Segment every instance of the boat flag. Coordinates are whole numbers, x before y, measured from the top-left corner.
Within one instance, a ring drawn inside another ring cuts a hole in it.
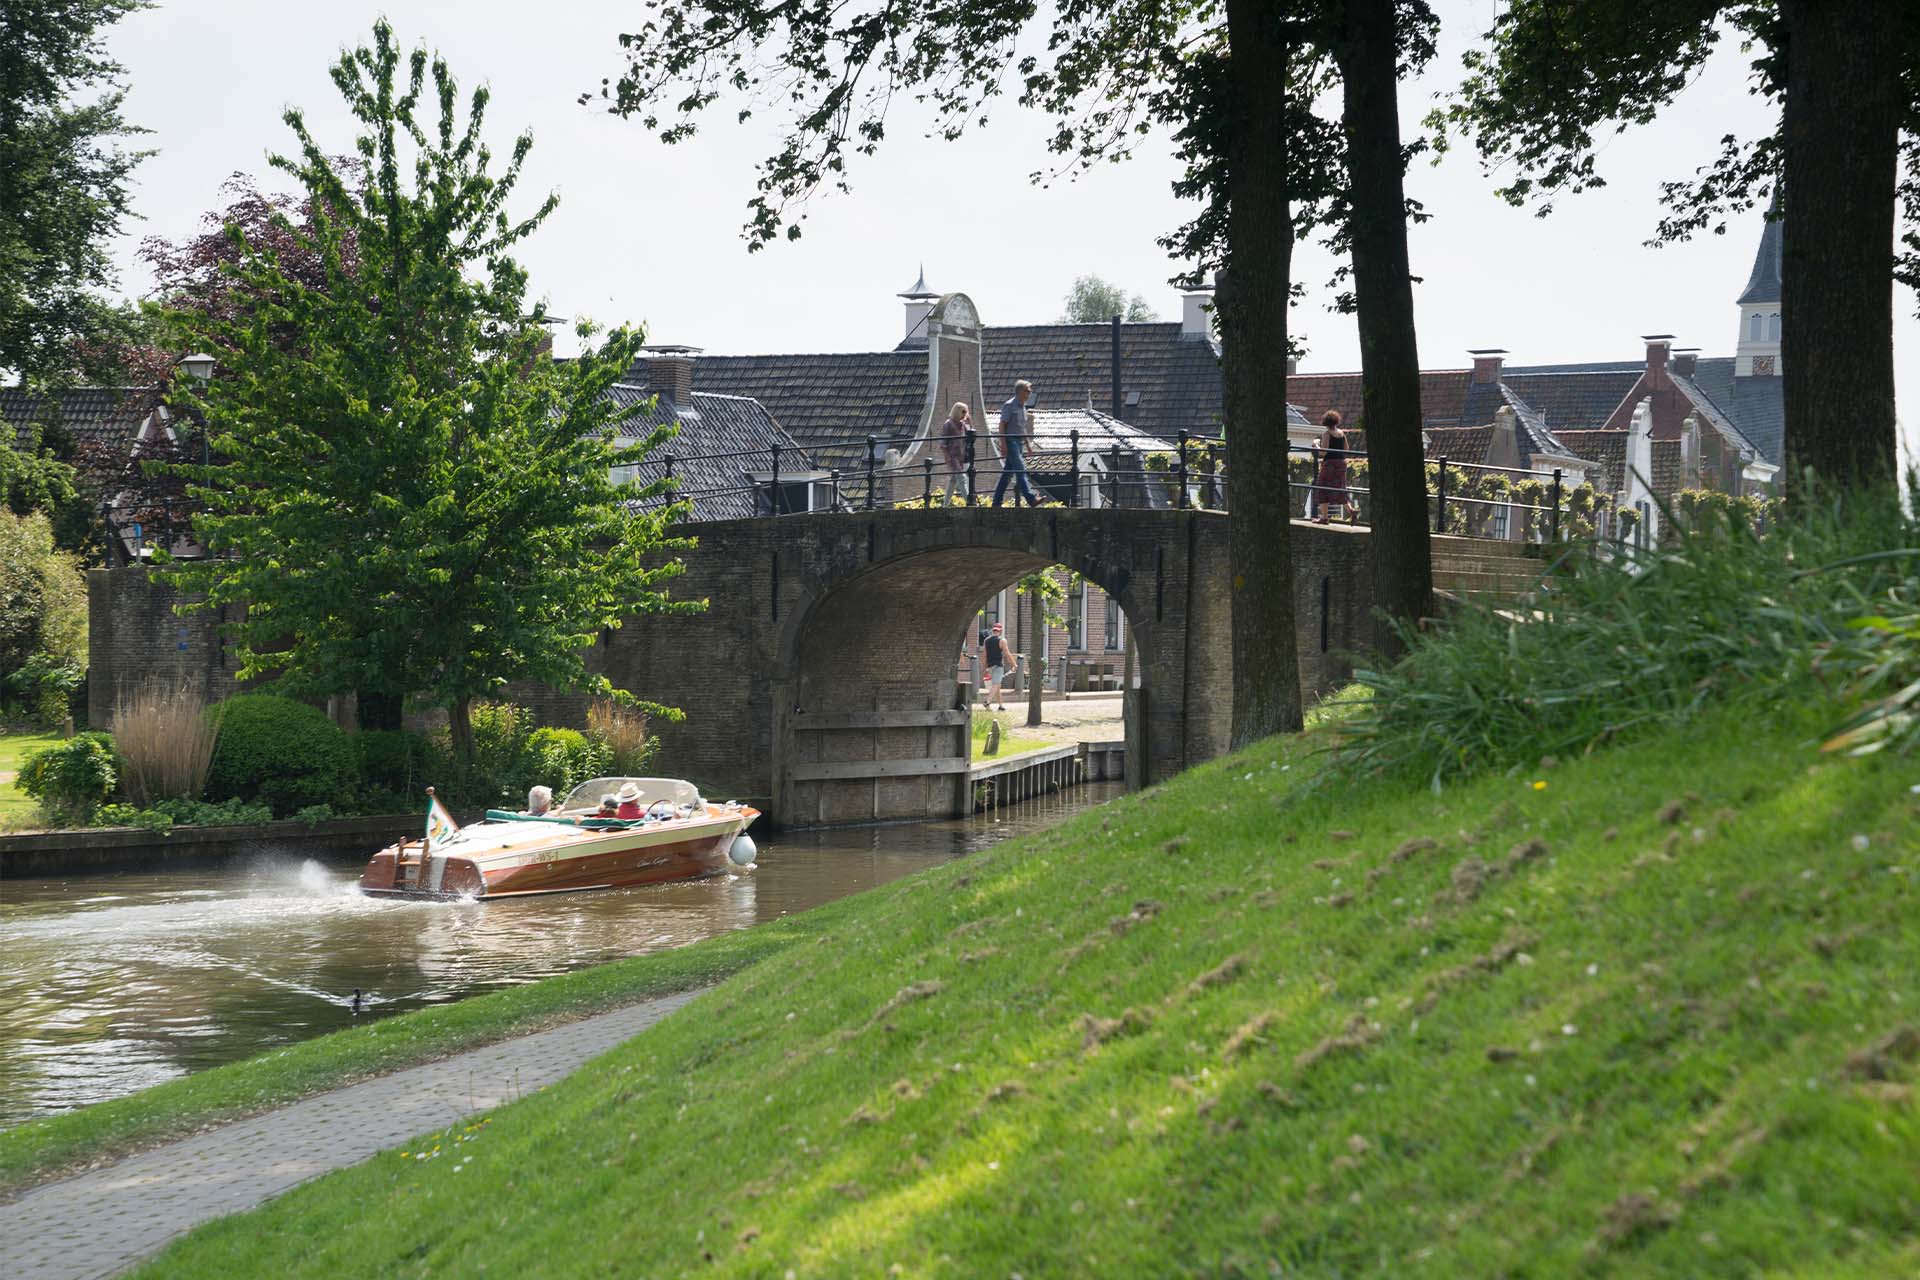
[[[459,826],[429,788],[429,805],[426,816],[425,829],[425,843],[429,853],[435,852],[453,840],[460,832]]]

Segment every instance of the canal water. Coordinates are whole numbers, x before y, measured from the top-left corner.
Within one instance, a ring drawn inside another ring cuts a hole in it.
[[[709,880],[490,903],[416,903],[362,897],[354,886],[367,849],[342,849],[329,858],[260,854],[207,867],[0,881],[0,1127],[110,1098],[353,1024],[350,995],[358,987],[367,999],[361,1021],[523,983],[608,960],[667,949],[808,909],[1060,821],[1117,793],[1118,784],[1093,784],[970,820],[774,834],[765,839],[755,871]]]

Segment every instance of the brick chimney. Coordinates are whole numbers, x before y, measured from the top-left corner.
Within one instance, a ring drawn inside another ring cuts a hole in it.
[[[693,390],[693,361],[702,348],[682,345],[666,345],[646,348],[644,355],[646,361],[648,389],[662,399],[680,407],[690,407]]]
[[[1642,335],[1646,345],[1646,371],[1650,374],[1662,374],[1666,372],[1671,354],[1674,335],[1668,334]]]
[[[1672,356],[1672,372],[1681,376],[1690,378],[1695,375],[1699,349],[1695,348],[1675,349]]]
[[[1471,384],[1494,384],[1500,381],[1505,355],[1509,353],[1504,349],[1470,349],[1469,353],[1473,358]]]

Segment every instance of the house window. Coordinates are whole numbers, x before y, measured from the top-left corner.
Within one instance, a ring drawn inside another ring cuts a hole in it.
[[[1114,597],[1109,594],[1104,596],[1105,620],[1105,648],[1109,651],[1119,651],[1122,646],[1123,613]]]
[[[1781,337],[1781,317],[1777,312],[1768,317],[1768,336],[1771,341],[1779,341]]]
[[[983,637],[990,632],[993,625],[1002,622],[1002,596],[999,592],[990,597],[985,607],[981,612],[980,630]]]
[[[1759,341],[1762,337],[1763,318],[1760,314],[1756,313],[1750,317],[1749,330],[1749,336],[1751,341]]]
[[[808,480],[780,481],[776,492],[771,477],[755,478],[756,513],[760,515],[801,513],[814,510],[812,503],[816,486]]]
[[[1066,631],[1067,635],[1067,646],[1070,651],[1080,651],[1085,650],[1086,585],[1083,581],[1069,591]]]

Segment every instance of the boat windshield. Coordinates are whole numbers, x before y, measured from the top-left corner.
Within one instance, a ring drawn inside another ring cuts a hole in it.
[[[628,782],[636,785],[640,792],[639,802],[643,809],[662,800],[678,805],[702,806],[703,801],[698,790],[692,783],[677,779],[645,777],[602,777],[587,781],[574,788],[558,808],[559,812],[572,813],[598,810],[602,797],[617,794]]]

